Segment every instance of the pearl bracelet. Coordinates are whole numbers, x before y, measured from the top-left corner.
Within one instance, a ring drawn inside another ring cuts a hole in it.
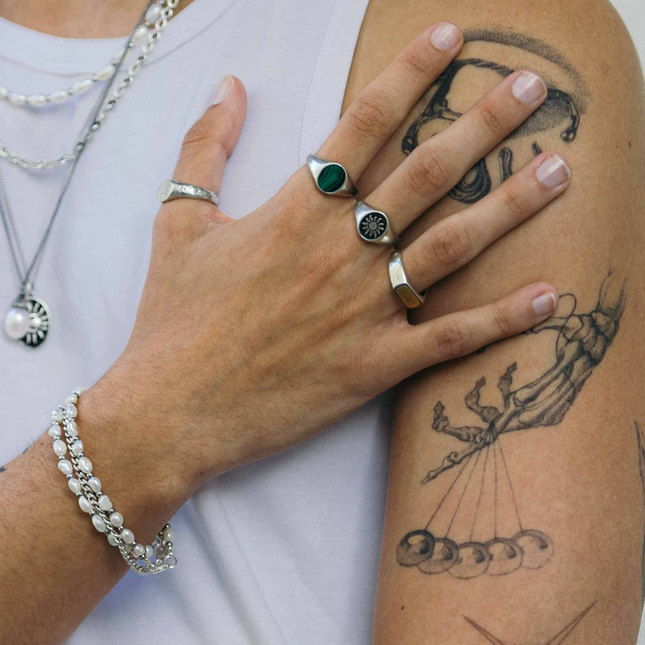
[[[93,463],[84,455],[84,446],[78,434],[76,419],[78,412],[76,405],[85,389],[77,389],[66,400],[64,406],[60,406],[52,412],[52,424],[48,431],[49,436],[53,439],[53,449],[58,458],[58,468],[66,476],[69,488],[77,496],[80,509],[89,514],[95,529],[101,533],[106,534],[108,543],[118,548],[123,558],[133,570],[142,575],[159,573],[176,566],[177,560],[173,553],[173,533],[168,522],[150,544],[144,546],[136,542],[133,532],[123,526],[124,517],[113,508],[111,500],[102,490],[102,485],[99,479],[93,475]],[[62,424],[66,442],[61,439],[61,425]],[[66,459],[68,447],[70,452],[70,458]]]

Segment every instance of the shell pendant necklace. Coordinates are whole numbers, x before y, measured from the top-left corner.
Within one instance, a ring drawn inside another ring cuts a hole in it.
[[[87,143],[99,129],[107,115],[113,110],[124,91],[129,87],[172,17],[179,0],[149,0],[127,41],[118,60],[114,60],[114,69],[89,116],[81,129],[72,152],[51,160],[29,160],[10,151],[0,142],[0,156],[24,168],[40,170],[67,166],[61,189],[44,233],[29,265],[24,260],[24,256],[7,196],[6,184],[0,172],[0,187],[2,195],[0,202],[0,215],[20,286],[19,294],[11,304],[4,321],[5,334],[11,339],[29,348],[37,348],[47,339],[51,326],[51,312],[46,302],[34,294],[34,278],[55,221],[72,178]],[[122,65],[130,50],[140,43],[144,43],[139,54],[107,102],[106,98]]]

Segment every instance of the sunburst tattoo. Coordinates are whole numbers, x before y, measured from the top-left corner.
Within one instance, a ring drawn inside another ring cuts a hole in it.
[[[536,643],[536,645],[561,645],[574,630],[586,615],[593,607],[596,603],[594,602],[563,629],[551,639],[545,642]],[[493,645],[506,645],[508,644],[493,635],[468,617],[464,616],[464,619]]]

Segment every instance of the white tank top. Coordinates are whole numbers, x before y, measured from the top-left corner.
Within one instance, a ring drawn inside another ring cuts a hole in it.
[[[93,383],[112,365],[129,338],[148,264],[152,222],[158,207],[154,195],[159,182],[172,174],[184,133],[205,110],[220,79],[229,72],[242,78],[249,93],[248,119],[224,177],[221,205],[227,214],[239,218],[265,202],[323,141],[338,119],[350,65],[367,0],[196,0],[171,21],[150,60],[84,154],[55,225],[36,280],[36,291],[52,308],[52,332],[43,346],[31,352],[0,334],[0,407],[2,411],[0,464],[10,460],[47,428],[50,412],[76,386]],[[73,645],[112,645],[116,636],[131,645],[157,643],[237,645],[366,645],[371,642],[371,627],[387,478],[391,395],[390,391],[301,446],[221,476],[201,489],[172,519],[179,565],[174,571],[153,577],[126,576],[68,640]],[[50,92],[73,84],[104,65],[125,39],[88,40],[51,37],[0,20],[0,84],[25,93]],[[0,101],[0,140],[29,157],[53,157],[70,148],[98,93],[96,86],[88,96],[51,107],[47,118]],[[61,182],[62,171],[28,172],[0,160],[25,255],[32,255],[46,225]],[[18,283],[3,232],[0,236],[0,315],[17,294]]]

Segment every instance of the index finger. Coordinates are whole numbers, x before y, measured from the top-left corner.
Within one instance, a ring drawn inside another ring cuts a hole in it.
[[[345,112],[338,124],[316,154],[322,158],[342,164],[353,178],[357,179],[405,119],[426,90],[439,76],[460,51],[463,43],[462,32],[450,22],[438,22],[422,33],[409,43],[380,75],[366,87]]]

